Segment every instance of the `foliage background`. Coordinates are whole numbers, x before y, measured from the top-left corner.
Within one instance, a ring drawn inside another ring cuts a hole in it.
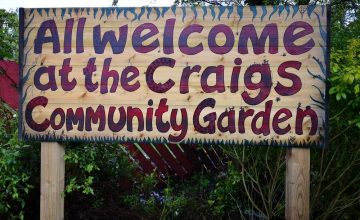
[[[284,190],[285,157],[286,149],[276,148],[247,148],[235,146],[220,146],[224,153],[231,158],[225,171],[212,175],[202,171],[180,183],[171,177],[164,179],[157,178],[156,174],[144,175],[138,172],[121,146],[105,144],[84,144],[80,146],[68,143],[66,147],[66,167],[65,212],[66,219],[112,219],[121,216],[126,219],[284,219]],[[360,41],[359,0],[347,0],[345,1],[331,1],[332,16],[331,25],[331,76],[329,81],[331,85],[330,94],[330,146],[325,150],[311,149],[311,219],[357,219],[360,214],[360,88]],[[17,138],[17,115],[5,104],[1,102],[0,114],[0,219],[37,219],[39,215],[39,179],[40,161],[39,143],[20,143]],[[17,50],[18,21],[16,12],[0,11],[0,58],[17,60]],[[175,0],[176,5],[204,4],[309,4],[309,1],[256,0],[236,1],[211,1]]]

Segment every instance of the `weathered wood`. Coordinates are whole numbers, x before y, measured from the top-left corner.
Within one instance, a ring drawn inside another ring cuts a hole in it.
[[[176,60],[176,65],[174,68],[162,67],[157,70],[157,75],[161,76],[161,72],[163,72],[175,69],[176,70],[171,72],[177,72],[185,67],[206,63],[209,65],[223,65],[229,69],[230,74],[234,65],[235,67],[234,60],[243,56],[241,66],[244,70],[255,63],[261,63],[270,58],[271,55],[264,56],[258,55],[254,55],[258,60],[248,59],[241,54],[235,53],[236,49],[235,47],[234,53],[222,55],[216,54],[212,54],[208,51],[191,56],[183,55],[176,49],[176,54],[167,55],[165,56]],[[48,53],[36,54],[28,58],[26,67],[26,71],[31,68],[35,63],[41,63],[45,66],[49,65],[53,65],[60,69],[63,64],[62,60],[71,56],[71,60],[70,64],[73,68],[70,76],[82,77],[84,67],[86,67],[90,57],[96,57],[95,65],[97,65],[97,72],[101,73],[105,58],[109,58],[109,54],[95,54],[92,48],[87,54],[87,56],[80,56],[76,54],[64,55],[60,55]],[[132,52],[124,51],[124,53],[112,57],[110,69],[114,69],[121,73],[124,68],[128,66],[134,65],[139,69],[140,73],[144,73],[150,63],[154,61],[155,57],[159,57],[158,51],[150,52],[146,54],[139,54]],[[320,57],[322,52],[320,47],[314,47],[312,52],[306,53],[302,57],[293,56],[287,53],[285,49],[279,47],[279,52],[280,56],[273,56],[269,62],[270,67],[276,68],[286,60],[296,59],[298,61],[302,62],[302,66],[311,67],[312,69],[319,66],[314,62],[313,57]],[[32,69],[30,71],[33,75],[36,70]],[[249,54],[253,53],[252,49],[250,49]],[[201,71],[207,66],[203,65]],[[110,47],[108,53],[112,52]],[[319,61],[324,61],[321,57]],[[101,75],[96,76],[100,77]]]
[[[139,149],[138,150],[136,146],[134,143],[126,142],[121,144],[125,147],[126,147],[126,149],[130,151],[132,158],[137,161],[139,166],[143,171],[143,172],[148,174],[152,173],[155,169],[151,162],[151,159],[145,157]]]
[[[192,47],[200,43],[205,47],[204,52],[210,52],[208,38],[209,32],[205,32],[200,34],[193,34],[194,36],[189,37],[188,41],[188,45]],[[83,40],[84,51],[87,53],[94,52],[94,48],[100,48],[101,46],[95,43],[92,38],[93,36],[93,29],[87,29],[83,31],[88,31],[88,33],[84,34],[84,42]],[[158,40],[161,50],[164,48],[164,42],[162,34],[158,34],[148,40],[143,42],[144,45],[147,45],[153,41]],[[124,47],[124,52],[120,54],[125,54],[132,52],[133,43],[131,40],[131,34],[126,40],[126,44]],[[42,51],[44,55],[50,55],[53,49],[52,45],[50,44],[42,46]],[[314,29],[313,36],[311,38],[317,41],[321,40],[320,32],[317,27],[313,27]],[[279,40],[278,43],[279,50],[284,48],[284,43],[282,40],[285,34],[280,32],[278,35]],[[219,35],[216,39],[217,44],[223,46],[227,38],[223,35]],[[310,37],[301,38],[297,41],[297,44],[301,45],[309,41]],[[229,49],[233,48],[234,50],[238,48],[238,43],[239,39],[237,36],[234,40],[234,46],[230,47],[223,47]],[[180,51],[179,45],[179,41],[174,40],[173,45],[175,51]],[[174,39],[179,38],[181,32],[179,29],[178,32],[174,32]],[[248,42],[247,44],[250,48],[253,44],[254,46],[258,46],[261,44],[257,43]],[[36,36],[30,34],[29,40],[35,40]],[[72,45],[76,45],[76,37],[71,40]],[[64,33],[58,32],[60,39],[64,37]],[[261,33],[264,28],[257,28],[257,33]],[[104,50],[108,53],[112,52],[111,48],[107,48]],[[60,48],[62,52],[64,44],[62,43]],[[28,46],[24,50],[29,50],[32,46]],[[72,53],[75,54],[76,50],[72,48]],[[112,31],[117,30],[113,28],[106,31]],[[250,50],[249,48],[250,54],[253,53],[251,48]],[[135,30],[129,30],[130,34]],[[268,50],[269,46],[267,44],[266,49]],[[286,48],[295,48],[289,46]],[[154,52],[158,52],[159,50],[154,50]],[[35,33],[40,30],[36,31],[32,31]],[[236,33],[232,33],[236,36]]]
[[[64,156],[65,150],[63,146],[56,142],[41,142],[41,185],[40,218],[42,220],[64,220],[64,195],[63,197],[64,187],[65,167]]]
[[[187,158],[185,153],[181,150],[180,146],[176,144],[167,144],[167,145],[171,151],[184,168],[188,175],[190,175],[191,174],[193,169],[194,169],[194,166],[191,161]]]
[[[220,169],[224,168],[224,166],[221,161],[216,154],[216,151],[210,146],[205,146],[206,153],[207,153],[210,159],[219,171],[220,170],[222,170]]]
[[[169,166],[171,173],[176,173],[180,178],[184,178],[186,174],[184,170],[180,164],[176,159],[170,152],[168,148],[163,144],[156,144],[155,147],[167,163]]]
[[[193,169],[194,171],[198,171],[202,169],[203,165],[203,164],[199,158],[196,152],[196,149],[194,149],[193,145],[183,144],[181,145],[180,145],[183,150],[183,151],[186,156],[191,162],[193,165]]]
[[[165,161],[158,152],[154,149],[152,145],[147,143],[140,143],[139,145],[148,156],[152,159],[155,164],[157,168],[161,173],[165,175],[168,173],[169,169],[168,165],[165,162]]]
[[[62,18],[64,24],[67,18],[75,18],[86,17],[90,25],[96,25],[100,24],[105,25],[113,23],[126,16],[129,21],[129,25],[136,24],[140,22],[165,23],[164,20],[160,19],[162,15],[175,17],[187,25],[203,21],[203,17],[208,20],[213,20],[214,23],[218,22],[231,20],[236,24],[241,21],[245,23],[254,22],[268,22],[269,20],[280,24],[288,22],[288,20],[300,20],[313,21],[313,25],[318,25],[317,21],[311,18],[313,15],[315,18],[315,13],[321,15],[326,8],[326,6],[318,7],[311,7],[305,6],[287,6],[279,12],[280,8],[269,6],[263,6],[267,13],[260,7],[255,8],[259,15],[254,17],[253,12],[254,8],[240,6],[228,7],[195,7],[196,15],[193,7],[176,7],[174,13],[173,8],[169,9],[168,7],[149,8],[150,12],[145,10],[141,17],[140,15],[143,8],[133,8],[116,10],[116,8],[79,8],[77,13],[73,8],[50,10],[47,12],[43,9],[36,10],[32,11],[28,10],[26,12],[26,21],[32,19],[32,15],[35,15],[34,21],[29,27],[39,26],[38,24],[42,21],[41,17],[46,17],[50,18],[54,17],[58,18]],[[326,17],[320,16],[322,22],[326,21]],[[307,16],[307,11],[313,12],[311,16]],[[232,13],[229,14],[229,9],[232,9]],[[134,9],[133,13],[128,9]],[[241,10],[243,15],[238,14]],[[297,14],[293,12],[297,10]],[[288,19],[284,20],[288,15]],[[64,13],[61,17],[62,11]],[[135,18],[134,12],[137,16]]]
[[[310,149],[292,148],[287,150],[286,161],[286,200],[285,204],[286,218],[288,220],[308,220],[310,216],[309,210],[310,196]]]
[[[258,6],[244,7],[223,7],[100,8],[25,9],[24,32],[23,61],[21,74],[22,84],[21,136],[27,139],[48,140],[126,141],[194,144],[198,143],[297,146],[324,146],[326,120],[325,108],[326,74],[326,44],[327,12],[324,6]],[[78,109],[82,111],[75,119],[70,113]],[[246,117],[240,111],[251,110]],[[128,113],[128,109],[136,109],[136,113]],[[121,108],[127,111],[121,115]],[[316,128],[310,133],[310,126]],[[170,89],[165,85],[173,84]],[[94,115],[98,107],[102,108]],[[158,103],[163,100],[163,107]],[[62,65],[68,61],[69,66]],[[110,115],[110,108],[114,109]]]

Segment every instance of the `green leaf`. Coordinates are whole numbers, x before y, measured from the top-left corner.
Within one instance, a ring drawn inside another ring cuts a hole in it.
[[[337,93],[336,95],[336,99],[339,100],[341,99],[341,93]]]
[[[355,84],[354,90],[355,94],[359,94],[360,90],[360,86],[358,83],[356,86]]]
[[[92,172],[94,166],[91,164],[89,164],[85,167],[85,171],[89,173]]]
[[[207,200],[209,206],[211,206],[216,202],[214,200]]]
[[[332,87],[331,89],[330,87],[329,94],[333,94],[337,92],[337,87]]]

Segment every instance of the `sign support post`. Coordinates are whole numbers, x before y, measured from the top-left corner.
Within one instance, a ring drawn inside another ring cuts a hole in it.
[[[329,74],[329,11],[329,7],[314,4],[306,6],[263,6],[173,7],[153,8],[147,7],[131,8],[52,8],[20,9],[19,57],[20,75],[19,136],[25,140],[48,141],[130,142],[205,144],[234,144],[250,146],[275,146],[288,147],[286,166],[286,219],[309,219],[310,165],[310,150],[305,148],[325,147],[328,139],[328,115],[327,78]],[[64,148],[58,143],[43,142],[41,148],[41,219],[62,219],[64,215],[64,200],[61,195],[64,189]]]
[[[64,183],[65,169],[64,154],[65,150],[63,146],[56,142],[41,142],[41,184],[40,213],[40,220],[60,220],[64,219],[64,197],[62,194],[64,190]]]
[[[296,148],[291,148],[287,150],[286,161],[286,186],[285,215],[286,219],[291,220],[309,220],[310,184],[310,149]]]

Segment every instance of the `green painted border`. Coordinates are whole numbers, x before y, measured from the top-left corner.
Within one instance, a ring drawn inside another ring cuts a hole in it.
[[[24,95],[24,91],[23,87],[24,83],[23,75],[24,57],[24,27],[25,15],[24,8],[19,8],[19,70],[20,78],[19,87],[19,93],[20,97],[19,102],[19,120],[18,129],[19,139],[26,140],[61,142],[71,141],[74,142],[108,142],[112,143],[131,142],[160,143],[170,143],[164,138],[157,138],[153,139],[149,138],[128,138],[124,136],[110,137],[61,137],[54,135],[34,135],[26,134],[23,127],[22,102]],[[261,140],[262,141],[250,140],[244,140],[240,141],[230,140],[206,140],[193,138],[179,142],[185,144],[212,144],[229,145],[252,146],[285,147],[308,148],[325,148],[329,143],[329,128],[328,124],[329,118],[329,97],[328,92],[329,88],[328,81],[326,81],[325,108],[325,136],[321,141],[305,143],[295,144],[289,141]],[[208,9],[215,20],[216,15],[215,8],[219,9],[218,20],[228,9],[228,18],[232,13],[236,13],[242,18],[242,8],[249,7],[253,14],[253,19],[258,16],[257,9],[262,9],[262,17],[266,15],[267,11],[265,6],[205,6],[195,7],[187,7],[192,9],[194,15],[197,16],[197,8],[202,8],[204,14]],[[93,9],[101,10],[102,14],[101,19],[104,14],[122,12],[127,19],[127,12],[134,14],[134,7],[124,8],[109,7],[105,8],[60,8],[71,13],[74,11],[82,11]],[[301,5],[288,6],[279,5],[277,6],[272,6],[273,11],[271,12],[270,17],[274,14],[279,13],[279,17],[284,10],[289,15],[290,6],[293,10],[293,15],[299,12],[299,7],[306,7],[307,16],[310,17],[316,5],[300,6]],[[326,70],[326,77],[328,78],[330,74],[330,21],[331,13],[329,5],[322,5],[322,11],[326,6],[327,14],[327,37],[326,46],[327,52],[325,56]],[[183,20],[186,15],[185,7],[139,7],[144,11],[150,10],[154,9],[159,18],[169,11],[175,12],[176,10],[181,8],[183,11]],[[43,9],[48,15],[50,8],[42,8],[38,9],[31,9],[30,15],[36,11],[42,14]],[[144,12],[140,17],[146,14],[148,12]],[[232,9],[237,8],[237,12]],[[136,18],[140,15],[135,14]]]

